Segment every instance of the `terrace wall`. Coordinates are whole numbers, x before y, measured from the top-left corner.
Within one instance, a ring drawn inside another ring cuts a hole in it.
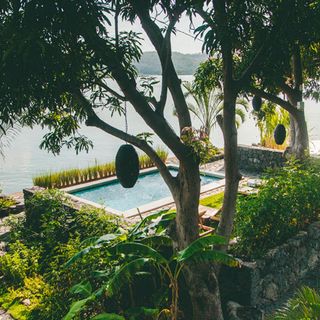
[[[239,145],[238,148],[238,156],[239,166],[240,170],[255,172],[260,172],[265,170],[269,168],[279,167],[283,165],[285,159],[282,151],[266,148],[253,146]]]
[[[235,301],[242,305],[250,306],[265,310],[271,307],[275,302],[297,286],[307,273],[313,270],[320,265],[320,222],[315,222],[308,227],[307,231],[302,231],[282,245],[270,251],[261,259],[251,262],[245,262],[241,268],[232,268],[226,267],[222,268],[220,277],[221,285],[221,294],[224,301]]]

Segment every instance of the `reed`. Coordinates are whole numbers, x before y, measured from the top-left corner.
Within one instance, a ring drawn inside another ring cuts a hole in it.
[[[51,172],[44,174],[33,177],[33,183],[34,185],[46,188],[63,188],[83,183],[105,178],[116,175],[115,162],[100,164],[97,161],[94,166],[89,167],[80,169],[72,169],[62,170],[58,172]],[[154,162],[145,154],[139,156],[140,169],[148,168],[154,166]],[[164,163],[167,159],[168,155],[167,151],[161,148],[157,148],[156,152]]]

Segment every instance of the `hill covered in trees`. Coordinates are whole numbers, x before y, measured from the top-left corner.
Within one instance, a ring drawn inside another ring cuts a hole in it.
[[[193,74],[200,63],[207,59],[207,55],[201,53],[197,54],[184,54],[177,52],[173,52],[172,55],[174,64],[176,68],[178,74],[183,75],[189,75]],[[156,52],[144,52],[142,57],[140,61],[137,65],[138,70],[140,74],[149,75],[157,75],[161,74],[161,66]]]

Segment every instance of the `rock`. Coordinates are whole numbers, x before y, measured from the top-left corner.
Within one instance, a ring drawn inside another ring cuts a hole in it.
[[[22,304],[26,306],[30,306],[31,304],[31,303],[30,299],[24,299],[22,302]]]
[[[272,301],[276,301],[278,297],[278,286],[274,283],[272,282],[268,284],[265,289],[265,294],[264,294],[266,298],[267,299]]]
[[[263,320],[264,316],[263,312],[262,311],[258,309],[253,307],[243,306],[235,302],[231,301],[230,300],[227,304],[227,319],[230,320]]]

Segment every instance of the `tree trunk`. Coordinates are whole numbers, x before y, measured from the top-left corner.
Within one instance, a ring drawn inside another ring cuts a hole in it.
[[[294,126],[295,130],[294,134],[295,138],[294,140],[294,144],[290,146],[290,152],[298,159],[302,159],[306,158],[309,154],[309,139],[306,120],[305,119],[305,115],[304,111],[299,110],[293,120],[294,120]]]
[[[192,302],[193,312],[191,319],[193,320],[197,319],[206,320],[223,320],[218,280],[215,271],[211,265],[205,264],[199,264],[195,265],[190,265],[184,268],[184,274],[189,290],[190,297]]]
[[[198,211],[200,191],[200,175],[198,162],[193,159],[188,160],[180,163],[178,179],[178,185],[173,194],[177,210],[175,234],[174,241],[178,250],[182,250],[199,237],[199,218]],[[223,320],[218,282],[213,268],[208,264],[197,264],[195,265],[189,265],[184,268],[184,274],[192,304],[192,319],[211,320]]]
[[[294,118],[292,114],[289,114],[290,118],[290,133],[289,148],[292,149],[295,144],[295,123],[296,125]]]
[[[224,98],[223,128],[224,144],[224,153],[225,175],[225,191],[221,217],[217,232],[220,235],[224,236],[229,241],[233,227],[233,222],[236,209],[236,203],[239,181],[241,178],[238,167],[237,142],[237,132],[235,118],[236,95],[231,90],[225,89]]]
[[[295,112],[290,114],[290,147],[288,151],[289,154],[294,155],[294,157],[298,159],[302,159],[306,158],[309,154],[309,138],[306,120],[305,118],[305,114],[304,110],[297,110],[297,101],[292,97],[288,96],[290,102],[295,109]]]

